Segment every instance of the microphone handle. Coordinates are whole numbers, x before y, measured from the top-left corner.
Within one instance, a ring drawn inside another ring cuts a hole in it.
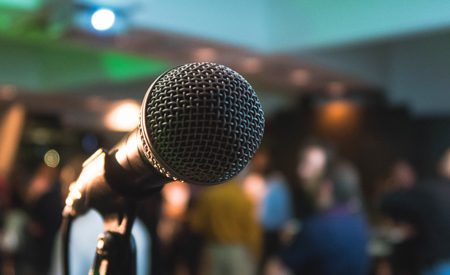
[[[71,185],[70,192],[66,201],[66,207],[69,207],[68,211],[75,215],[86,212],[87,208],[92,207],[99,211],[101,215],[120,212],[129,204],[135,201],[138,201],[160,191],[163,185],[174,180],[163,175],[156,170],[142,155],[139,131],[136,129],[128,134],[108,152],[103,149],[100,149],[84,162],[82,171],[76,182]]]

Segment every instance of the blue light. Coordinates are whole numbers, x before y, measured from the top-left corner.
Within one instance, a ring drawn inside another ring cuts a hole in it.
[[[82,146],[85,151],[89,153],[91,153],[97,150],[98,148],[98,138],[95,134],[91,133],[87,133],[82,139]]]
[[[93,13],[91,19],[91,23],[94,28],[95,29],[99,31],[104,31],[110,29],[114,24],[115,20],[115,16],[114,12],[108,9],[100,9]]]

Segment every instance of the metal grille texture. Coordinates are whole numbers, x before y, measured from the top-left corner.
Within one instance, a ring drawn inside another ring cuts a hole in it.
[[[247,166],[260,144],[263,135],[265,122],[263,112],[259,100],[250,84],[240,75],[227,67],[212,63],[192,63],[173,68],[160,77],[150,88],[144,103],[142,118],[145,125],[146,133],[142,133],[151,157],[150,161],[155,167],[168,176],[193,184],[208,185],[222,183],[234,177]],[[153,157],[158,158],[156,162]]]

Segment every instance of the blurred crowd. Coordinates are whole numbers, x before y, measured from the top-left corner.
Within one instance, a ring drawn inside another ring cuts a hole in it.
[[[291,180],[278,169],[268,148],[260,148],[247,168],[234,179],[226,183],[210,187],[194,186],[179,182],[168,183],[160,192],[142,202],[133,231],[137,246],[137,274],[142,275],[229,275],[339,274],[356,275],[433,275],[450,274],[450,149],[436,166],[440,177],[420,180],[413,165],[406,158],[394,162],[389,175],[379,180],[371,196],[364,195],[358,170],[354,164],[342,158],[333,144],[313,139],[304,142],[298,151],[295,178]],[[58,233],[62,221],[61,215],[69,184],[74,181],[81,170],[82,157],[66,163],[62,168],[49,167],[44,162],[31,171],[18,165],[9,177],[0,177],[0,249],[1,275],[61,275],[61,239]],[[91,210],[75,220],[71,238],[71,275],[88,274],[93,262],[97,237],[103,230],[102,218],[95,211]]]

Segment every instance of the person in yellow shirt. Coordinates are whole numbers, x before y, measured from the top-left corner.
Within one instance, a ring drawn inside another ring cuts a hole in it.
[[[197,202],[191,214],[191,228],[193,232],[199,234],[205,239],[206,243],[205,251],[208,269],[207,274],[216,275],[249,275],[255,273],[255,266],[260,254],[262,237],[260,225],[257,221],[256,212],[256,207],[249,197],[245,194],[238,179],[234,179],[226,183],[206,188],[204,192]]]

